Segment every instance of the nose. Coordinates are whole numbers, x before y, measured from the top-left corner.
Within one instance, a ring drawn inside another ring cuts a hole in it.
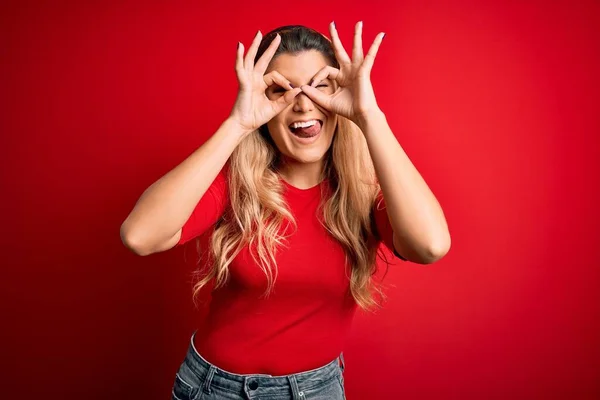
[[[297,112],[308,112],[313,110],[314,109],[314,105],[313,101],[304,93],[302,92],[298,94],[294,100],[294,105],[293,110]]]

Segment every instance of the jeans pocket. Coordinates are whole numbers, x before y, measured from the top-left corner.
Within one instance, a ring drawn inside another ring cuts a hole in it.
[[[180,373],[178,372],[175,377],[175,378],[172,390],[172,395],[174,400],[200,400],[201,391],[199,386],[195,386],[192,382],[188,382],[188,380],[181,377]]]

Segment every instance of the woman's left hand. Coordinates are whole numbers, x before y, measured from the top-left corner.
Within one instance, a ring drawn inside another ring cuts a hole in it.
[[[329,66],[324,67],[315,76],[310,86],[304,85],[300,88],[309,98],[327,110],[347,118],[351,120],[358,125],[374,112],[380,112],[370,79],[370,74],[377,52],[385,34],[382,32],[377,35],[366,56],[363,55],[362,42],[362,20],[356,24],[355,29],[352,61],[348,56],[340,40],[333,22],[329,25],[335,55],[340,65],[340,69]],[[337,82],[338,88],[332,95],[326,94],[316,88],[320,81],[327,78]]]

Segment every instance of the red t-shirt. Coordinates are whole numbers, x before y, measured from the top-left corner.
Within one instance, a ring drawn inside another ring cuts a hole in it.
[[[282,179],[285,189],[284,196],[297,223],[297,232],[288,238],[287,247],[281,247],[276,255],[278,272],[273,291],[266,300],[263,295],[267,287],[266,275],[254,261],[247,245],[229,265],[230,279],[225,287],[213,290],[207,320],[199,327],[194,340],[195,347],[204,358],[221,369],[238,374],[267,374],[279,376],[315,369],[334,360],[341,352],[357,306],[349,291],[349,271],[345,271],[345,254],[341,246],[319,223],[316,214],[321,195],[321,185],[326,185],[327,181],[308,189],[298,189]],[[179,246],[207,232],[224,212],[229,197],[224,168],[204,195],[183,227]],[[392,232],[383,200],[374,210],[375,225],[384,244],[393,251]],[[292,226],[285,233],[292,232]]]

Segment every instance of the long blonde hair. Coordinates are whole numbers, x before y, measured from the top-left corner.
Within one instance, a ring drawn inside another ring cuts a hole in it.
[[[193,288],[194,299],[203,287],[215,278],[215,289],[225,285],[229,277],[229,266],[245,245],[250,247],[252,257],[266,275],[268,285],[264,296],[270,295],[277,278],[276,251],[285,244],[285,237],[279,233],[283,223],[289,223],[296,229],[296,223],[283,197],[284,187],[278,176],[278,169],[281,164],[280,154],[264,125],[240,142],[229,159],[228,177],[229,202],[222,217],[216,223],[207,248],[203,252],[198,240],[199,264],[203,266],[194,273],[198,279]],[[372,211],[380,189],[364,135],[357,125],[338,114],[338,121],[331,146],[326,155],[321,177],[328,180],[328,195],[322,194],[318,218],[322,226],[340,243],[346,254],[346,266],[350,266],[350,292],[359,306],[366,310],[381,305],[373,299],[373,289],[385,301],[386,296],[373,276],[377,271],[376,258],[379,244],[375,237]],[[320,51],[334,67],[339,67],[329,40],[317,31],[301,26],[283,26],[264,35],[254,62],[259,59],[278,32],[282,38],[274,58],[281,53],[292,53],[312,49]]]
[[[230,157],[227,175],[230,200],[223,215],[216,223],[209,242],[208,251],[202,252],[199,246],[201,268],[195,271],[199,279],[193,286],[194,298],[214,277],[215,289],[223,286],[229,278],[229,266],[244,246],[249,246],[253,259],[266,275],[268,286],[264,296],[270,295],[276,281],[277,269],[275,254],[280,247],[285,246],[286,237],[280,234],[283,223],[289,223],[296,228],[296,222],[283,197],[284,186],[278,177],[279,153],[273,142],[259,130],[250,134],[239,144]],[[386,296],[373,279],[377,267],[376,260],[378,245],[374,232],[372,212],[380,188],[364,136],[358,127],[348,119],[338,116],[338,122],[331,147],[326,155],[323,177],[328,180],[329,186],[319,205],[319,222],[340,244],[346,253],[346,262],[350,267],[350,292],[359,306],[366,310],[381,305],[373,299],[372,289],[376,291],[384,301]]]

